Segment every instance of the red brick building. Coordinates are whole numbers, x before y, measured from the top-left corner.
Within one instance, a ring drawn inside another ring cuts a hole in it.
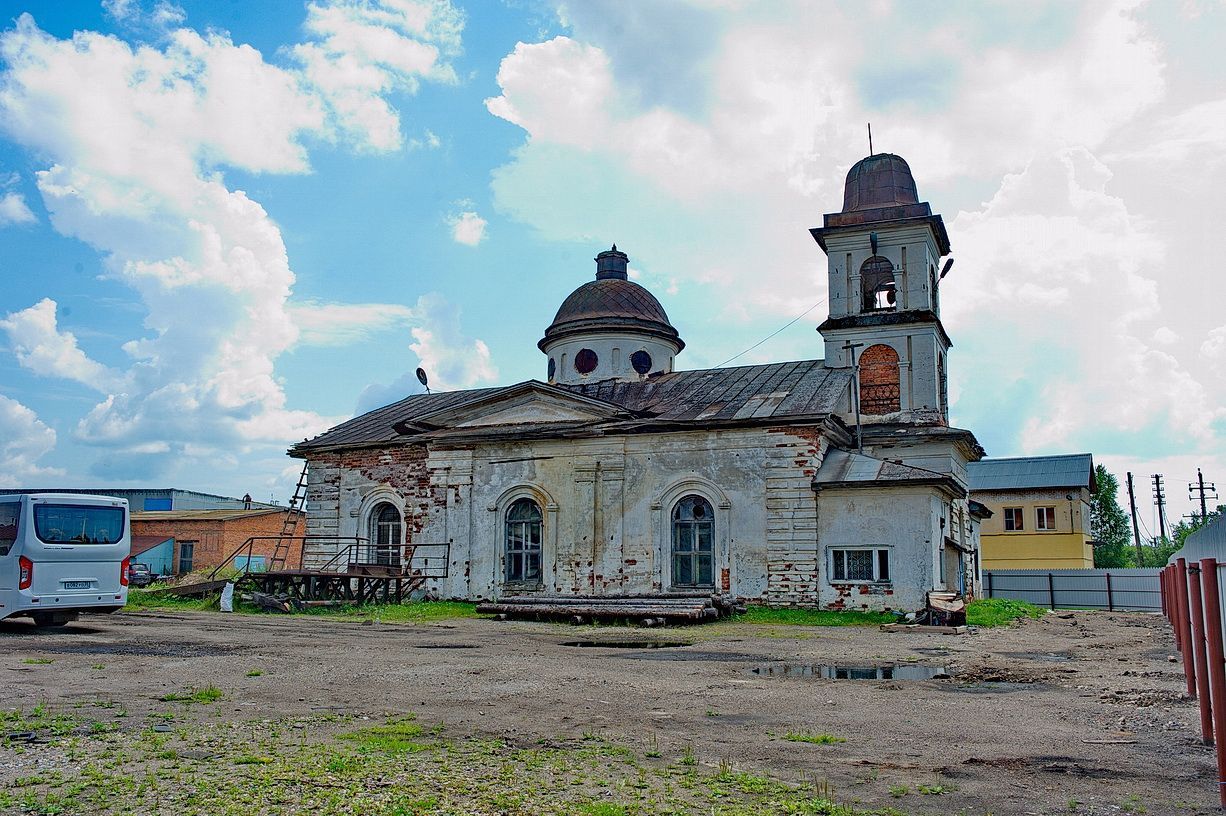
[[[224,560],[237,561],[233,566],[244,567],[249,556],[252,570],[267,569],[277,543],[288,523],[288,535],[293,536],[300,534],[301,513],[285,508],[254,508],[250,509],[217,509],[132,512],[133,561],[142,562],[139,544],[146,542],[150,545],[147,558],[159,557],[170,565],[169,573],[178,574],[218,567]],[[300,550],[299,542],[292,542],[286,568],[299,568]],[[249,539],[253,539],[251,549],[236,553]],[[167,551],[155,557],[152,551],[154,547]]]

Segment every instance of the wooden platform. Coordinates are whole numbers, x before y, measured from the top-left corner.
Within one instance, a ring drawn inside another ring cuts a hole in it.
[[[497,601],[479,604],[477,611],[484,614],[495,614],[505,618],[537,620],[561,620],[578,624],[600,621],[632,621],[648,626],[697,623],[714,620],[744,611],[744,607],[728,597],[710,594],[668,595],[573,596],[547,595],[524,595],[504,597]]]

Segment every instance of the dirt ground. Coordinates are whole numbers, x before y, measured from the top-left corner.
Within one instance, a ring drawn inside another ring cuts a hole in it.
[[[309,723],[311,738],[357,723],[408,715],[450,737],[503,746],[616,745],[642,778],[684,765],[726,781],[750,774],[818,790],[826,798],[858,807],[918,814],[1205,813],[1217,810],[1213,749],[1198,744],[1196,703],[1183,698],[1183,677],[1165,624],[1158,616],[1138,613],[1064,612],[962,636],[880,632],[874,628],[728,624],[668,630],[570,626],[462,618],[419,625],[358,623],[302,617],[142,613],[87,618],[61,631],[40,632],[24,621],[0,622],[1,709],[10,713],[5,729],[19,728],[16,712],[78,716],[59,730],[75,740],[66,748],[52,737],[29,743],[0,739],[0,812],[58,812],[46,801],[79,780],[61,757],[119,755],[117,770],[135,776],[143,755],[114,741],[125,734],[148,733],[151,721],[173,720],[183,746],[199,733],[228,733],[231,754],[249,739],[277,747],[247,726],[283,722]],[[584,805],[583,813],[830,812],[742,802],[743,810],[724,810],[681,797],[665,808],[613,778],[598,780],[606,805]],[[829,664],[860,666],[889,664],[945,667],[952,678],[923,680],[830,680],[796,671]],[[684,641],[693,645],[668,648],[581,648],[563,644],[579,641]],[[220,690],[220,699],[195,706],[165,700],[210,685]],[[528,793],[516,804],[491,806],[491,813],[536,813]],[[106,805],[75,798],[61,812],[112,812]],[[431,800],[388,813],[453,812]],[[135,790],[127,793],[132,812],[159,812]],[[294,812],[288,800],[244,812]],[[832,737],[829,745],[799,740],[820,735]]]

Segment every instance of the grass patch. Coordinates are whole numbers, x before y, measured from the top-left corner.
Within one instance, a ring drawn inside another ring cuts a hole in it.
[[[743,623],[769,625],[844,626],[862,625],[871,626],[896,622],[897,616],[891,613],[855,611],[837,611],[808,608],[774,607],[751,605],[744,614],[733,616],[732,621]]]
[[[972,601],[967,607],[967,624],[972,625],[990,627],[1005,625],[1021,618],[1038,618],[1045,614],[1044,609],[1028,602],[1001,598],[991,598]]]
[[[920,784],[916,786],[916,790],[921,794],[926,795],[943,795],[957,790],[956,786],[935,783],[933,784]]]
[[[310,813],[316,816],[424,816],[428,814],[539,814],[543,816],[646,816],[650,814],[718,814],[722,816],[901,816],[891,808],[870,809],[840,801],[827,781],[787,782],[767,774],[734,768],[730,761],[722,761],[717,772],[698,762],[644,765],[629,748],[604,739],[553,739],[523,748],[495,738],[441,738],[406,715],[337,734],[337,720],[320,717],[244,722],[240,727],[190,708],[182,716],[200,712],[174,736],[123,731],[57,737],[54,742],[71,750],[73,761],[59,770],[24,776],[0,789],[0,813],[116,815],[138,813]],[[287,738],[298,726],[310,731],[310,738]]]
[[[209,704],[223,698],[223,692],[215,686],[210,685],[205,687],[182,693],[170,693],[158,698],[164,702],[175,702]]]
[[[146,589],[130,588],[124,611],[166,610],[191,611],[209,611],[216,610],[219,594],[215,594],[201,598],[182,597],[165,593],[164,588]]]
[[[263,671],[258,669],[252,669],[246,673],[246,676],[251,678],[258,677],[263,675]]]
[[[27,658],[22,661],[24,664],[37,665],[46,665],[54,663],[54,660],[49,658]]]
[[[477,618],[476,603],[450,601],[416,601],[399,604],[390,604],[312,608],[291,614],[341,620],[370,619],[385,623],[421,623],[460,618]],[[134,589],[129,590],[126,611],[147,611],[160,610],[183,611],[217,611],[219,594],[199,598],[188,598],[167,594],[163,588],[151,589]],[[235,612],[241,614],[286,614],[266,612],[235,598]]]
[[[847,742],[846,738],[825,733],[788,732],[783,739],[792,742],[797,742],[824,745],[843,743]]]
[[[351,732],[340,734],[339,738],[354,743],[360,752],[371,753],[396,754],[411,753],[426,750],[429,746],[415,740],[423,734],[423,728],[411,718],[391,719],[385,725],[374,726]]]

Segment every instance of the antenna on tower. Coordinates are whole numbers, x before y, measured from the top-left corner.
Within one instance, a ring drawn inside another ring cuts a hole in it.
[[[871,123],[867,123],[868,134],[868,138],[870,151],[869,156],[875,155],[874,154],[872,142]]]

